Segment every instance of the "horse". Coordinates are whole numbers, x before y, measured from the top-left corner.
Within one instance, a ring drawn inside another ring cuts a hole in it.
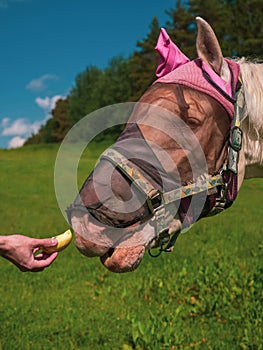
[[[111,271],[119,273],[135,271],[147,250],[153,257],[163,252],[171,252],[179,234],[188,230],[196,221],[222,212],[230,207],[235,200],[244,179],[255,177],[263,177],[263,64],[243,58],[224,58],[215,33],[210,25],[200,17],[196,17],[197,35],[196,39],[197,59],[189,60],[172,41],[163,27],[156,46],[160,56],[156,73],[157,78],[135,104],[124,129],[114,145],[103,152],[91,174],[85,180],[74,201],[67,210],[68,217],[76,238],[75,244],[79,251],[88,257],[99,257],[104,266]]]

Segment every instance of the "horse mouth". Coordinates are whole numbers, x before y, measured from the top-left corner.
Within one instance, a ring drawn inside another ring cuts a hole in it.
[[[72,226],[76,240],[75,239],[75,244],[78,250],[84,255],[91,258],[94,257],[98,257],[103,265],[112,272],[119,273],[131,272],[138,268],[146,250],[155,242],[155,233],[154,226],[151,221],[137,227],[125,229],[118,229],[105,226],[92,217],[89,213],[81,213],[73,210],[71,218]]]
[[[113,272],[120,273],[127,272],[131,272],[135,270],[139,265],[143,257],[145,250],[145,248],[142,244],[131,249],[119,248],[110,248],[100,259],[104,266]]]

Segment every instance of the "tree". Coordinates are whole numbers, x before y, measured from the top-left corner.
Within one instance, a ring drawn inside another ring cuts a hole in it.
[[[230,18],[232,27],[229,33],[232,46],[234,54],[240,57],[244,56],[247,57],[259,58],[263,58],[263,29],[262,25],[263,21],[263,2],[260,0],[239,0],[231,1],[229,0],[228,2],[231,9],[231,16]]]
[[[113,104],[118,103],[127,102],[132,94],[132,81],[130,77],[130,71],[129,60],[125,59],[122,57],[116,57],[111,59],[108,66],[100,77],[96,83],[94,87],[99,98],[99,106],[102,107]]]
[[[24,146],[34,144],[38,144],[42,143],[42,128],[40,128],[40,129],[36,134],[32,134],[32,135],[28,137],[24,144]]]
[[[150,31],[146,38],[141,41],[137,43],[138,50],[134,52],[130,59],[130,76],[132,83],[132,93],[129,101],[137,101],[142,95],[148,87],[156,78],[155,73],[157,66],[158,58],[158,54],[155,49],[160,30],[158,19],[154,17],[150,25]]]
[[[68,118],[68,100],[67,98],[65,99],[59,99],[56,103],[56,104],[55,108],[51,111],[52,117],[52,125],[53,129],[51,130],[51,134],[52,138],[56,141],[53,142],[61,142],[72,125],[71,124]]]
[[[177,0],[176,5],[174,9],[167,10],[166,13],[170,18],[166,23],[166,27],[167,31],[171,38],[175,43],[182,51],[185,55],[192,59],[196,57],[196,49],[195,45],[196,31],[195,25],[194,16],[189,10],[189,6],[187,3]]]
[[[260,0],[189,0],[189,11],[193,17],[200,16],[204,18],[213,28],[219,41],[224,56],[229,57],[237,56],[240,57],[244,56],[247,57],[251,56],[261,58],[263,54],[263,30],[262,26],[263,20],[263,2]]]
[[[47,120],[45,124],[41,126],[39,130],[36,134],[32,135],[26,140],[25,145],[33,144],[46,143],[57,143],[61,142],[70,128],[71,124],[68,119],[68,99],[59,99],[56,103],[55,108],[51,112],[51,118]]]
[[[69,120],[72,125],[92,111],[97,110],[100,106],[98,100],[98,96],[96,92],[95,86],[100,77],[104,72],[94,66],[90,66],[83,72],[79,74],[76,78],[75,85],[70,92],[68,98],[69,116]]]

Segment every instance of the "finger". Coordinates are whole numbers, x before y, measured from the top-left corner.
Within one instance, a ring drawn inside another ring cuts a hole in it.
[[[52,264],[55,259],[57,258],[58,254],[59,253],[55,252],[51,254],[43,254],[43,256],[41,260],[36,259],[35,262],[35,267],[40,268],[44,268]]]
[[[37,260],[42,260],[46,258],[46,257],[45,253],[40,252],[40,253],[34,256],[34,259]]]
[[[52,255],[56,254],[57,257],[57,252],[49,253],[40,251],[40,253],[34,256],[35,260],[45,260],[51,256]]]
[[[37,248],[33,248],[33,253],[35,256],[37,252],[38,253],[40,250],[40,249],[38,246]]]
[[[53,238],[38,239],[34,239],[33,246],[35,248],[39,248],[50,247],[55,246],[58,242],[56,238],[52,237]]]
[[[27,272],[39,272],[43,271],[43,270],[51,265],[51,263],[47,264],[46,262],[43,267],[43,265],[42,263],[39,267],[39,264],[36,266],[30,268],[24,271]],[[40,263],[39,261],[38,263]]]

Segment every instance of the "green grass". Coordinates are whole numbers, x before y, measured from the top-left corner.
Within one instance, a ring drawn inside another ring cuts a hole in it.
[[[73,244],[61,253],[52,266],[41,273],[21,273],[14,265],[0,258],[1,283],[0,288],[0,350],[28,350],[109,349],[124,350],[139,349],[156,350],[165,349],[258,350],[263,349],[262,317],[263,313],[263,215],[262,202],[263,180],[250,180],[245,182],[234,205],[226,213],[200,221],[188,232],[179,238],[173,253],[162,254],[159,258],[153,259],[146,254],[140,266],[135,272],[121,275],[111,273],[103,267],[97,258],[89,259],[79,254]],[[67,225],[57,205],[53,182],[53,169],[58,147],[53,145],[0,151],[1,173],[0,183],[1,205],[1,234],[23,233],[29,236],[47,237],[67,229]],[[80,182],[84,179],[91,169],[98,155],[102,150],[102,146],[93,145],[80,165]]]

